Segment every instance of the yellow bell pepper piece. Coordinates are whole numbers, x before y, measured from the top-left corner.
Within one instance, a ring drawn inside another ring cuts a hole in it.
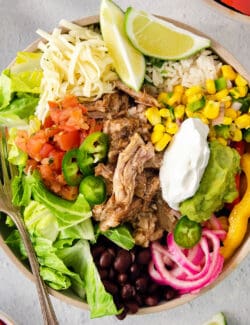
[[[246,176],[247,180],[247,188],[245,193],[243,197],[239,203],[235,205],[231,212],[229,216],[229,227],[228,232],[226,238],[223,243],[224,245],[221,249],[221,253],[225,259],[229,258],[239,246],[242,242],[247,231],[248,224],[248,220],[250,216],[250,153],[247,153],[242,156],[241,161],[241,165],[242,169]]]

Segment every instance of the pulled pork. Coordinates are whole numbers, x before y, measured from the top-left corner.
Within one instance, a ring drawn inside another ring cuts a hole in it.
[[[95,167],[95,175],[99,175],[104,178],[107,188],[108,200],[104,203],[100,205],[96,205],[93,210],[93,216],[97,220],[102,231],[115,227],[122,223],[129,222],[133,228],[133,235],[136,244],[147,247],[151,241],[161,238],[165,230],[172,231],[178,217],[178,213],[170,208],[161,196],[159,177],[159,169],[161,165],[163,156],[162,153],[155,153],[153,146],[150,141],[151,126],[145,117],[145,111],[148,106],[158,106],[158,103],[154,97],[145,92],[135,92],[120,82],[116,82],[117,91],[111,94],[104,95],[102,99],[92,103],[83,103],[87,106],[89,116],[97,119],[101,119],[103,123],[103,131],[109,135],[109,150],[107,164],[100,163]]]
[[[144,164],[147,160],[151,159],[154,154],[154,149],[151,143],[145,144],[141,137],[136,132],[131,138],[130,142],[124,150],[119,155],[113,179],[113,193],[98,215],[94,208],[94,215],[100,222],[100,228],[103,232],[111,227],[115,227],[121,223],[126,217],[130,206],[132,202],[136,183],[135,182],[137,174],[140,174],[143,170]]]

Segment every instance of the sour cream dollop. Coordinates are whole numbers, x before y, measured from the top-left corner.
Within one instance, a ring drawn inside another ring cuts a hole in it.
[[[163,198],[172,209],[179,210],[179,204],[186,199],[193,196],[197,190],[210,156],[210,151],[208,145],[207,138],[209,130],[209,127],[197,118],[189,118],[182,123],[179,130],[174,137],[164,154],[163,161],[160,171],[160,182]]]

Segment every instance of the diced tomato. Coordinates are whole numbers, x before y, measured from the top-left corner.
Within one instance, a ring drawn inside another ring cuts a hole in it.
[[[50,152],[49,157],[49,165],[50,169],[57,171],[61,171],[62,167],[62,163],[63,157],[65,153],[63,151],[55,150],[54,148],[54,150]]]
[[[46,143],[41,147],[40,154],[41,159],[48,157],[50,152],[54,149],[54,146],[53,145],[49,143]]]
[[[72,201],[70,200],[75,200],[77,198],[78,192],[78,187],[74,186],[70,186],[66,185],[61,188],[60,194],[64,199],[68,200]]]
[[[64,109],[67,108],[71,107],[71,108],[79,106],[79,102],[77,98],[75,96],[69,95],[65,97],[61,102],[61,104]]]
[[[56,102],[52,101],[48,101],[48,103],[49,107],[53,109],[54,108],[58,108],[59,106],[60,105]]]
[[[43,124],[43,126],[45,129],[48,128],[52,127],[54,123],[50,115],[48,115],[45,120]]]
[[[47,141],[46,136],[44,130],[39,130],[39,131],[30,137],[27,142],[27,151],[30,157],[36,160],[41,160],[41,156],[40,152],[43,146]]]
[[[244,155],[245,149],[246,144],[244,140],[238,142],[234,142],[233,141],[232,146],[242,157],[243,153]]]
[[[18,148],[25,152],[27,152],[27,143],[29,136],[28,138],[28,134],[27,131],[23,130],[19,130],[17,134],[17,136],[15,140],[15,143]]]
[[[57,144],[61,150],[66,151],[79,147],[80,143],[80,132],[76,130],[75,131],[67,132],[61,132],[55,135],[54,140]]]
[[[98,132],[96,131],[101,131],[103,127],[101,123],[97,123],[96,120],[92,119],[90,119],[88,120],[89,128],[89,133]]]

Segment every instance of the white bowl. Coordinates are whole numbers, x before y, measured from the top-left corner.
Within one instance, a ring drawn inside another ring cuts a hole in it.
[[[226,276],[237,267],[250,252],[250,225],[248,231],[242,244],[235,253],[225,264],[222,272],[218,278],[213,283],[196,294],[187,294],[169,301],[167,302],[163,302],[157,306],[151,307],[140,308],[138,314],[147,314],[155,312],[159,312],[165,310],[170,309],[190,301],[204,293],[212,288],[225,279]],[[16,266],[21,271],[30,279],[34,281],[33,275],[27,265],[18,258],[20,257],[5,244],[4,240],[8,235],[9,229],[0,220],[0,245]],[[224,61],[234,67],[234,69],[247,79],[250,86],[250,77],[248,74],[240,64],[230,53],[214,40],[212,40],[212,44],[211,46],[214,52]],[[62,301],[83,309],[88,309],[87,303],[83,301],[71,291],[69,290],[61,292],[48,288],[51,295]],[[198,35],[209,38],[209,37],[197,30],[187,25],[165,17],[158,17],[175,24],[180,27],[190,31]],[[99,16],[94,16],[74,21],[80,25],[85,26],[99,22]],[[36,50],[39,39],[25,49],[27,51],[32,51]]]

